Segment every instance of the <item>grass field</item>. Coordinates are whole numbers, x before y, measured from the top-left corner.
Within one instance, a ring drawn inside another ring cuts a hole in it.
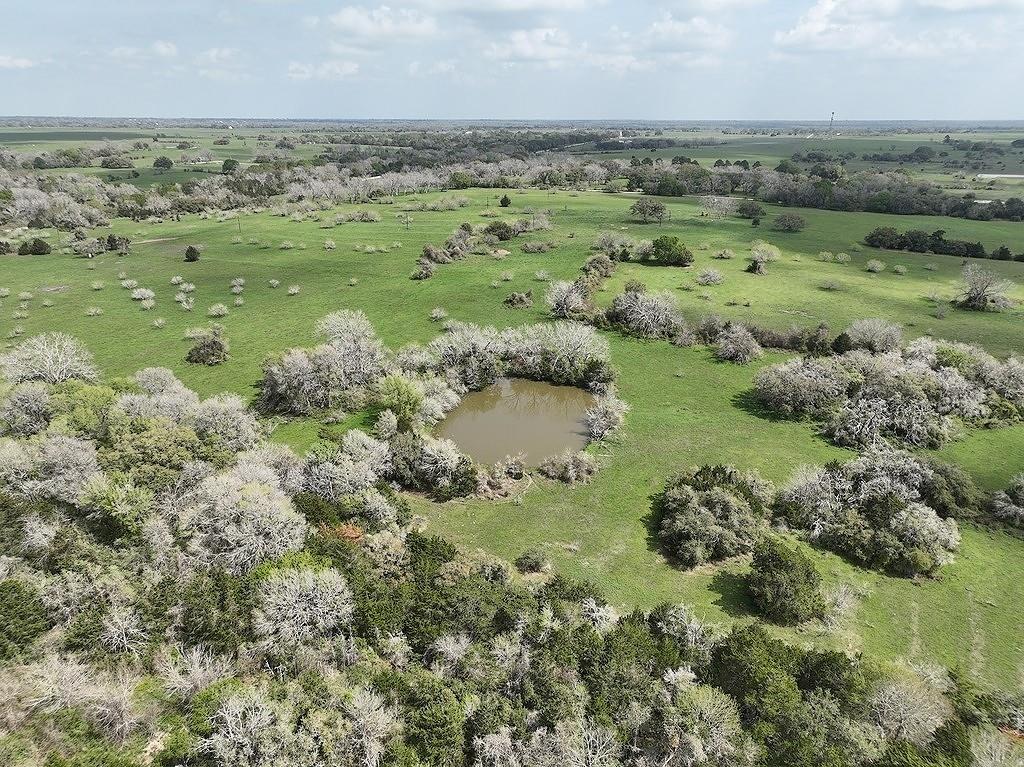
[[[865,232],[878,225],[947,230],[948,236],[1024,250],[1022,224],[806,211],[807,230],[790,235],[754,228],[746,220],[701,220],[693,200],[668,200],[673,219],[663,226],[635,224],[626,212],[635,197],[585,193],[514,192],[510,218],[526,208],[549,209],[555,229],[527,237],[559,241],[548,254],[511,253],[504,261],[478,256],[440,268],[432,279],[418,283],[407,278],[424,243],[441,241],[462,221],[483,222],[479,211],[497,204],[493,191],[470,190],[471,205],[455,212],[414,212],[408,231],[395,217],[401,204],[374,206],[384,220],[332,227],[255,214],[220,223],[193,216],[159,225],[117,221],[113,229],[133,237],[132,255],[85,261],[57,253],[42,257],[0,256],[0,286],[12,291],[0,310],[0,337],[20,325],[25,335],[58,328],[76,334],[91,348],[106,375],[123,375],[148,365],[166,365],[204,395],[227,389],[250,395],[265,354],[311,342],[314,320],[337,308],[362,308],[389,345],[429,340],[441,330],[428,318],[432,308],[442,306],[455,319],[505,326],[545,319],[543,300],[521,312],[500,303],[511,290],[533,290],[538,298],[546,286],[533,275],[543,269],[554,279],[573,279],[599,231],[614,229],[638,238],[677,234],[696,252],[696,264],[690,269],[621,265],[599,300],[608,301],[630,277],[674,292],[691,320],[710,312],[778,327],[826,322],[836,331],[857,317],[880,316],[906,325],[908,337],[927,333],[980,343],[998,355],[1024,351],[1022,312],[982,314],[951,310],[940,320],[931,293],[947,299],[955,293],[961,262],[947,257],[873,251],[856,245]],[[742,561],[688,573],[670,567],[650,543],[646,523],[651,497],[675,470],[712,460],[759,470],[782,483],[797,466],[846,456],[815,434],[812,425],[765,418],[747,396],[756,368],[785,358],[775,352],[750,368],[718,363],[706,348],[679,349],[662,342],[643,342],[611,334],[609,338],[623,398],[633,406],[620,441],[597,452],[604,467],[591,486],[572,489],[538,480],[518,501],[435,504],[416,498],[413,504],[434,529],[461,544],[511,558],[533,544],[547,550],[560,570],[596,581],[620,605],[649,606],[663,599],[690,601],[709,619],[726,620],[751,614],[738,578]],[[1024,656],[1019,638],[1024,627],[1024,542],[1003,533],[969,526],[958,560],[936,579],[917,583],[863,571],[830,554],[812,552],[830,581],[854,583],[864,596],[844,630],[826,640],[892,657],[908,655],[971,668],[989,682],[1017,679]],[[970,434],[941,453],[965,466],[986,488],[999,487],[1024,466],[1024,426]],[[230,279],[245,277],[244,303],[221,320],[232,345],[232,359],[220,367],[187,366],[184,329],[207,322],[206,309],[215,302],[231,305]],[[780,246],[784,257],[759,278],[742,272],[750,242],[759,236]],[[157,292],[157,308],[144,313],[117,284],[119,271]],[[300,420],[280,425],[274,436],[303,449],[316,438],[317,423]],[[172,275],[196,284],[194,313],[183,312],[173,301]],[[708,288],[694,287],[696,272],[711,265],[725,272],[724,284]],[[1024,263],[985,262],[1022,286]],[[849,265],[824,264],[815,259],[820,250],[851,252]],[[199,263],[182,263],[183,249],[193,242],[207,246]],[[863,269],[868,258],[882,258],[890,268],[874,276]],[[731,262],[711,259],[722,246],[737,251]],[[387,254],[355,251],[360,245],[389,246]],[[266,248],[231,242],[237,236],[265,241]],[[20,290],[35,294],[24,311],[17,304]],[[167,318],[164,330],[150,327],[155,317]],[[101,316],[85,316],[93,305],[104,310]],[[332,252],[322,247],[328,237],[338,244]],[[908,268],[902,277],[891,270],[899,263]],[[826,280],[839,284],[836,290],[821,289]],[[292,284],[302,287],[298,295],[286,295]]]

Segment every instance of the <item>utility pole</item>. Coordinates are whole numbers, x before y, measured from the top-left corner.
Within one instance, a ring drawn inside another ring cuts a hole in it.
[[[832,111],[831,114],[829,129],[829,136],[833,135],[833,128],[835,115],[835,111]]]

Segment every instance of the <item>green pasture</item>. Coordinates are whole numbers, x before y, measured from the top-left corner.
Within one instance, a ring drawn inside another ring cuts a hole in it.
[[[622,264],[598,300],[607,303],[629,278],[672,292],[693,321],[709,312],[779,328],[827,322],[836,333],[855,318],[880,316],[904,324],[908,338],[927,333],[981,344],[998,355],[1024,351],[1024,319],[1019,312],[972,314],[949,308],[962,265],[950,257],[874,251],[857,243],[875,225],[946,230],[946,235],[1024,251],[1024,226],[1012,223],[806,211],[807,230],[795,235],[771,231],[772,210],[759,229],[742,219],[702,219],[696,200],[668,200],[673,219],[661,226],[637,224],[627,213],[636,196],[536,191],[513,193],[508,218],[549,209],[554,228],[511,241],[507,258],[476,256],[439,268],[432,280],[412,281],[408,277],[424,243],[439,243],[463,221],[482,223],[481,211],[496,207],[499,191],[469,190],[470,206],[451,212],[414,211],[408,230],[396,215],[409,198],[373,206],[383,221],[322,227],[343,206],[302,223],[255,213],[222,222],[193,216],[162,223],[115,222],[113,229],[134,239],[130,255],[85,260],[58,252],[42,257],[0,256],[0,286],[12,291],[0,307],[0,338],[20,326],[24,336],[48,330],[70,331],[90,346],[106,376],[125,375],[145,366],[166,365],[204,396],[225,389],[251,396],[265,355],[312,342],[314,321],[335,308],[362,308],[390,346],[428,340],[441,331],[428,314],[440,306],[454,319],[504,326],[545,320],[541,269],[552,279],[574,279],[599,231],[616,230],[637,238],[677,235],[696,253],[695,266],[685,269]],[[513,558],[531,545],[545,549],[562,572],[592,579],[624,608],[668,599],[692,602],[708,619],[724,621],[751,615],[741,584],[743,561],[687,572],[670,567],[652,545],[647,525],[651,499],[672,472],[702,462],[729,462],[783,483],[799,465],[848,456],[819,437],[811,424],[778,420],[760,411],[749,395],[756,369],[786,358],[775,352],[748,368],[719,362],[703,347],[685,349],[608,334],[622,395],[632,406],[623,435],[613,445],[591,447],[604,467],[590,486],[570,488],[538,479],[514,499],[437,504],[412,498],[432,529],[467,547]],[[1024,543],[1006,533],[966,525],[962,553],[935,580],[899,580],[856,568],[830,553],[813,553],[831,583],[851,583],[860,597],[835,637],[806,632],[796,639],[962,666],[995,684],[1017,678],[1023,661]],[[986,488],[998,488],[1024,467],[1024,426],[969,434],[940,453],[966,467]],[[187,365],[185,329],[207,323],[206,308],[219,301],[231,309],[223,323],[233,357],[218,368]],[[784,256],[759,277],[743,272],[750,243],[759,236],[781,247]],[[311,419],[281,423],[273,436],[302,449],[316,438],[318,424]],[[119,271],[157,293],[157,308],[143,312],[117,283]],[[185,313],[173,302],[175,274],[195,284],[195,311]],[[501,304],[508,292],[534,290],[535,306],[518,312]],[[1022,286],[1024,263],[984,262]],[[711,266],[725,273],[723,285],[696,287],[697,273]],[[545,255],[520,252],[525,239],[556,241],[557,247]],[[820,263],[816,256],[822,250],[851,253],[851,264]],[[233,307],[230,280],[245,277],[244,306]],[[187,244],[205,245],[199,263],[182,262]],[[868,258],[881,258],[889,268],[874,276],[863,269]],[[712,258],[721,247],[736,251],[732,261]],[[34,293],[24,310],[19,307],[18,292]],[[163,330],[150,326],[157,316],[167,319]],[[85,316],[88,307],[100,307],[102,316]],[[287,296],[288,285],[300,285],[299,295]]]

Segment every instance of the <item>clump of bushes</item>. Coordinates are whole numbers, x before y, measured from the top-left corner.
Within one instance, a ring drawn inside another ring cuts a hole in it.
[[[47,255],[52,252],[52,248],[48,242],[38,237],[35,237],[30,240],[26,240],[20,244],[17,251],[18,255]]]
[[[863,448],[880,439],[911,447],[939,447],[955,434],[956,421],[978,424],[997,424],[1018,420],[1024,411],[1024,363],[1014,357],[1002,363],[975,346],[921,337],[902,350],[893,347],[898,331],[886,323],[872,322],[857,329],[851,338],[849,329],[832,345],[849,349],[854,341],[862,347],[831,358],[795,360],[765,369],[755,377],[754,388],[758,399],[767,407],[779,413],[823,421],[825,433],[840,445]],[[872,354],[870,347],[883,350]]]
[[[208,328],[189,330],[188,335],[193,341],[193,345],[186,354],[186,361],[190,363],[212,366],[228,361],[230,348],[227,339],[224,335],[224,328],[219,324],[213,324]]]
[[[715,346],[715,355],[720,360],[742,364],[746,364],[760,357],[763,353],[762,348],[751,332],[744,325],[737,323],[728,323],[718,335]]]
[[[748,590],[759,612],[770,620],[785,625],[794,625],[825,616],[825,603],[821,590],[821,577],[810,558],[797,547],[788,545],[778,536],[765,536],[755,544],[751,568],[747,581]]]
[[[944,517],[929,502],[942,506],[949,488],[945,478],[940,483],[933,468],[910,453],[874,445],[857,458],[845,464],[832,464],[822,469],[802,469],[779,495],[775,511],[793,528],[806,532],[810,541],[848,557],[859,564],[905,576],[934,573],[941,565],[949,562],[961,543],[956,519]]]
[[[668,557],[689,568],[749,552],[766,529],[769,505],[773,495],[773,487],[754,473],[742,474],[731,466],[706,465],[678,475],[670,480],[655,502],[654,511],[660,545]]]
[[[541,551],[535,548],[531,548],[523,552],[514,562],[516,569],[522,574],[548,572],[551,568],[551,563],[547,556]]]
[[[773,223],[773,228],[778,231],[785,232],[798,232],[803,230],[806,226],[806,220],[800,215],[793,213],[782,213],[776,217]]]
[[[704,286],[718,285],[724,283],[724,276],[718,269],[709,268],[701,271],[698,275],[696,280],[699,285]]]
[[[546,458],[540,463],[539,470],[545,477],[571,485],[588,483],[598,471],[598,465],[595,459],[589,454],[583,451],[567,450],[563,452]]]
[[[507,296],[503,302],[505,306],[515,309],[524,309],[533,307],[533,290],[523,292],[514,291]]]
[[[671,340],[679,345],[687,345],[692,342],[692,336],[672,294],[665,292],[648,293],[636,290],[628,290],[614,297],[611,306],[604,312],[604,321],[625,333],[642,338]]]
[[[1017,527],[1024,527],[1024,472],[1014,477],[1005,491],[996,492],[993,496],[991,503],[991,509],[994,517]]]

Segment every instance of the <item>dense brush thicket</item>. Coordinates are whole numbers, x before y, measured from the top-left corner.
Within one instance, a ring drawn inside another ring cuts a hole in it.
[[[32,338],[0,359],[7,384],[0,455],[0,758],[10,765],[181,765],[215,767],[434,765],[446,767],[651,767],[655,765],[969,765],[998,745],[991,725],[1009,726],[1024,717],[1024,700],[985,695],[935,669],[892,669],[865,658],[788,646],[753,624],[724,631],[677,604],[620,616],[595,587],[539,571],[520,579],[501,562],[424,534],[385,477],[455,489],[466,480],[464,455],[415,428],[431,419],[424,400],[439,397],[425,374],[465,387],[484,384],[500,370],[542,373],[567,382],[605,379],[606,352],[589,329],[565,324],[498,332],[458,325],[434,344],[389,355],[359,314],[327,316],[318,327],[339,364],[335,378],[393,405],[380,411],[373,435],[354,429],[302,456],[265,440],[261,424],[238,398],[225,394],[202,400],[165,369],[147,368],[128,380],[101,381],[84,348],[66,337]],[[750,549],[749,532],[767,520],[769,488],[754,477],[716,466],[681,476],[664,495],[668,512],[711,521],[707,537],[666,522],[667,538],[698,561]],[[854,467],[828,468],[841,499],[905,497],[904,515],[921,520],[925,501],[941,508],[931,475],[919,465],[877,471],[864,459]],[[822,516],[796,485],[786,496],[789,518]],[[592,419],[601,431],[626,411],[609,392]],[[956,530],[937,517],[934,528],[937,562]],[[905,541],[916,564],[927,547],[917,532]],[[583,477],[591,469],[570,455],[560,469]],[[566,357],[564,340],[581,353]]]
[[[959,424],[992,425],[1019,421],[1024,415],[1024,362],[1014,356],[1001,362],[977,346],[922,337],[900,349],[900,328],[880,321],[855,322],[832,346],[846,352],[832,357],[805,357],[767,368],[755,376],[755,395],[766,407],[782,415],[809,418],[824,423],[824,432],[840,446],[865,447],[883,439],[907,447],[938,447],[955,436]]]

